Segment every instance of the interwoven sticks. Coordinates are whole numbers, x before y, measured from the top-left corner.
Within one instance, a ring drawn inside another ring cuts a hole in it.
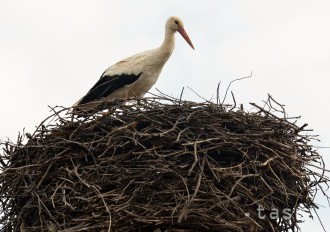
[[[23,145],[21,136],[17,144],[3,143],[4,151],[1,157],[2,171],[0,175],[1,197],[2,231],[59,231],[245,231],[292,231],[298,228],[297,212],[317,207],[313,201],[317,186],[329,180],[308,166],[323,162],[320,156],[309,143],[311,137],[304,134],[304,126],[300,127],[286,119],[272,113],[274,109],[270,103],[268,109],[255,105],[251,113],[211,103],[198,103],[166,98],[143,99],[131,105],[109,105],[109,112],[104,114],[94,113],[78,118],[73,117],[66,109],[54,109],[55,114],[40,125],[34,134],[29,136],[27,143]],[[275,104],[270,97],[267,102]]]

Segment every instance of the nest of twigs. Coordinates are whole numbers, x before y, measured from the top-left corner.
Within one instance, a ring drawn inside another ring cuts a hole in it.
[[[0,191],[1,197],[1,231],[221,231],[296,231],[299,227],[299,212],[315,209],[316,205],[313,201],[318,184],[328,181],[326,177],[312,168],[324,163],[322,159],[309,142],[312,137],[303,132],[306,125],[299,126],[291,119],[280,117],[278,112],[274,113],[276,102],[270,97],[263,108],[253,104],[253,109],[249,112],[229,106],[210,103],[198,103],[166,98],[145,99],[128,105],[109,105],[109,112],[105,114],[94,113],[78,118],[74,117],[64,109],[54,109],[54,115],[46,119],[32,135],[28,135],[28,141],[24,145],[20,136],[17,144],[3,143],[4,151],[1,157]]]

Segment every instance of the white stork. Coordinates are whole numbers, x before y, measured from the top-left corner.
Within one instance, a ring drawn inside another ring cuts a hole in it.
[[[111,66],[101,75],[101,77],[94,86],[90,89],[86,95],[82,98],[73,106],[76,111],[83,111],[93,109],[103,101],[110,101],[114,99],[126,99],[133,97],[142,98],[151,88],[157,80],[164,65],[171,55],[174,48],[175,42],[174,34],[178,31],[190,46],[194,49],[194,47],[189,37],[184,28],[183,23],[178,17],[172,16],[167,21],[165,27],[165,38],[161,46],[155,49],[145,51],[122,60]]]

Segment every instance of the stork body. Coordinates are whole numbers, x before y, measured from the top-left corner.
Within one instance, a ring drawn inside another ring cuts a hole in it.
[[[151,88],[156,82],[164,65],[171,55],[174,48],[175,42],[174,32],[178,31],[192,48],[194,49],[193,45],[184,29],[182,21],[177,17],[172,16],[167,20],[165,28],[165,37],[164,41],[160,47],[155,49],[145,51],[122,60],[111,66],[103,73],[97,83],[90,89],[88,93],[75,104],[74,107],[79,109],[79,111],[89,110],[95,107],[103,101],[110,101],[116,99],[127,99],[133,97],[142,98]]]

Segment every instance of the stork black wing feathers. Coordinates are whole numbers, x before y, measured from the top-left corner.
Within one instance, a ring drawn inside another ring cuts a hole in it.
[[[99,80],[89,91],[81,100],[78,105],[84,104],[107,96],[114,92],[114,91],[132,83],[136,81],[142,73],[136,74],[138,75],[132,74],[126,74],[122,73],[124,74],[109,76],[102,76]]]

